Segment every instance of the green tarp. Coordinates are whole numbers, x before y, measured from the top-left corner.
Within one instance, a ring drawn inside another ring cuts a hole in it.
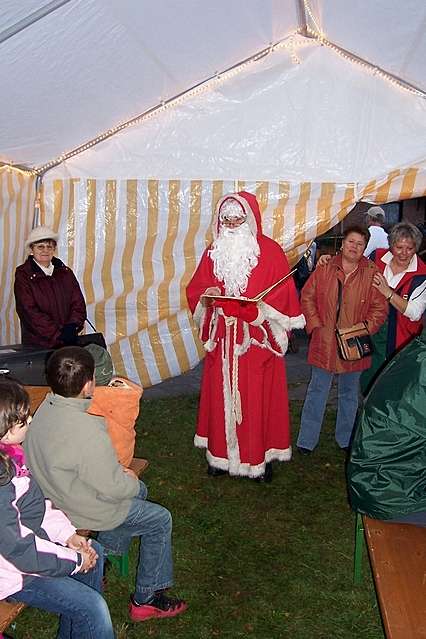
[[[426,328],[421,336],[417,337],[392,359],[379,377],[366,398],[357,425],[347,469],[349,493],[352,506],[357,511],[379,519],[391,519],[412,513],[426,510]]]

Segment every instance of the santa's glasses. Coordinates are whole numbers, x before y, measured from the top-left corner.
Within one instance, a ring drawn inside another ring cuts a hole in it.
[[[220,208],[219,213],[219,219],[221,224],[228,227],[233,228],[240,226],[246,219],[246,215],[242,206],[236,199],[230,198],[223,203]]]

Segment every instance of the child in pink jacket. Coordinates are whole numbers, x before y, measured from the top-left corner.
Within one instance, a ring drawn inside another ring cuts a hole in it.
[[[25,437],[30,421],[30,404],[28,394],[18,383],[10,380],[0,380],[0,511],[2,515],[0,519],[0,598],[20,602],[61,615],[58,637],[62,639],[113,639],[114,635],[108,608],[100,592],[103,568],[100,547],[80,536],[62,511],[56,509],[50,501],[44,498],[37,484],[27,469],[21,444]]]

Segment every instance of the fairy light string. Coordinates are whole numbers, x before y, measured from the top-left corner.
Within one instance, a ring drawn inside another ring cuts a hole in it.
[[[426,98],[426,92],[396,76],[386,71],[380,67],[352,53],[330,41],[326,36],[313,13],[308,0],[303,0],[304,8],[312,23],[315,29],[306,24],[306,32],[308,36],[323,45],[334,51],[337,55],[361,68],[367,72],[379,77],[393,85],[419,97]]]
[[[213,88],[242,72],[254,64],[278,50],[283,49],[287,50],[293,64],[300,64],[301,61],[297,54],[297,49],[317,43],[330,49],[336,54],[367,72],[383,79],[391,84],[422,98],[426,98],[426,92],[387,72],[380,67],[361,58],[328,40],[312,10],[308,0],[303,0],[303,4],[306,14],[314,28],[308,25],[301,29],[297,29],[282,39],[268,46],[225,70],[217,73],[175,96],[160,102],[146,111],[107,130],[83,144],[63,153],[49,162],[39,166],[31,168],[11,163],[0,163],[0,167],[23,172],[32,175],[42,175],[54,167],[110,138],[117,133],[148,120],[159,115],[168,109],[172,108]],[[302,30],[307,34],[302,36]]]

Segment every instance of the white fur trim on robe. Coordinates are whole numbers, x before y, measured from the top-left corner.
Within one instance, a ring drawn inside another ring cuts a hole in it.
[[[259,304],[259,308],[276,342],[280,348],[282,354],[286,353],[288,345],[288,340],[287,333],[293,329],[303,329],[306,323],[304,315],[303,314],[293,317],[283,314],[273,307],[261,301]],[[273,350],[269,343],[262,345]]]
[[[228,472],[232,476],[240,476],[252,478],[261,477],[265,472],[266,463],[274,461],[290,461],[292,454],[292,450],[290,446],[288,449],[279,450],[274,448],[270,449],[265,452],[265,461],[257,465],[251,465],[247,463],[243,463],[239,462],[238,465],[230,465],[228,459],[217,457],[211,454],[209,450],[206,451],[206,458],[209,465]],[[200,440],[205,440],[205,445],[203,446],[199,445],[200,448],[207,448],[207,438],[197,438]]]
[[[214,340],[216,334],[217,326],[218,319],[217,312],[213,312],[210,322],[209,331],[209,339],[203,343],[204,348],[208,353],[214,350],[216,346],[216,342]],[[202,342],[202,336],[204,323],[206,319],[206,307],[199,301],[194,311],[193,318],[195,322],[199,329],[199,337]]]

